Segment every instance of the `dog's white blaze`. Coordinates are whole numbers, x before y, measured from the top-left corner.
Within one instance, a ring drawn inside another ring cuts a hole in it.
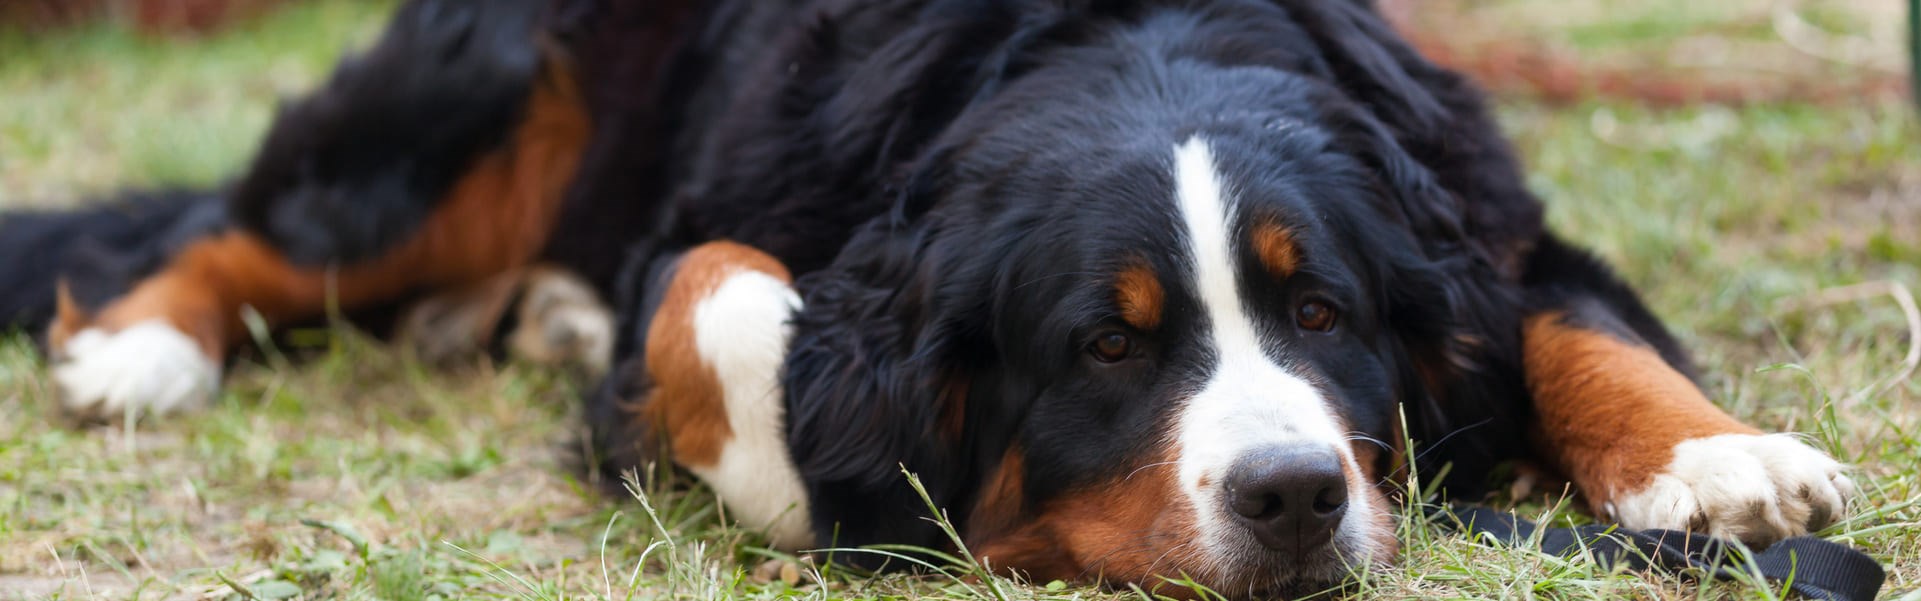
[[[797,294],[784,281],[754,270],[732,274],[695,308],[694,321],[697,351],[720,383],[732,438],[725,443],[716,466],[690,468],[711,486],[736,520],[750,529],[765,531],[775,547],[794,551],[813,545],[806,494],[790,456],[784,428],[784,399],[779,377],[792,331],[790,319],[802,304]]]
[[[1241,527],[1230,522],[1220,495],[1222,481],[1234,462],[1244,454],[1267,445],[1300,443],[1331,446],[1344,460],[1351,475],[1361,473],[1324,397],[1308,381],[1277,364],[1265,353],[1258,328],[1244,308],[1234,262],[1234,208],[1231,193],[1220,181],[1207,143],[1196,136],[1174,149],[1175,190],[1193,265],[1196,289],[1208,324],[1215,360],[1210,376],[1188,400],[1177,419],[1178,478],[1185,497],[1192,503],[1202,544],[1219,554],[1235,551],[1218,548],[1227,529]],[[1361,518],[1380,509],[1372,506],[1364,484],[1349,478],[1350,519],[1343,519],[1338,538],[1356,541],[1369,540],[1364,531],[1372,520]]]

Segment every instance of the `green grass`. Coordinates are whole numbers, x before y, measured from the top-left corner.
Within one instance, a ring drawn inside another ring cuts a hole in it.
[[[753,535],[723,526],[708,492],[657,480],[641,486],[649,503],[608,501],[562,469],[576,429],[574,384],[561,375],[520,366],[478,366],[451,374],[421,369],[350,333],[338,332],[295,367],[260,358],[241,359],[215,407],[192,415],[129,426],[77,429],[59,423],[42,366],[22,341],[0,343],[0,598],[234,598],[237,587],[263,598],[522,599],[834,597],[1084,599],[1109,595],[1071,586],[906,576],[875,578],[803,567],[798,583],[764,583],[753,574],[772,557]],[[1823,289],[1882,281],[1921,290],[1921,133],[1906,105],[1705,107],[1657,112],[1620,104],[1552,108],[1509,102],[1500,109],[1558,228],[1612,260],[1698,353],[1712,397],[1741,417],[1769,429],[1800,431],[1855,466],[1865,490],[1853,520],[1822,534],[1864,548],[1890,568],[1889,597],[1911,599],[1921,582],[1921,381],[1899,376],[1909,324],[1890,296],[1863,294],[1839,303],[1808,306]],[[324,0],[204,41],[148,41],[110,24],[51,35],[0,35],[0,207],[63,201],[120,186],[214,183],[241,167],[276,98],[311,86],[343,49],[368,38],[387,3]],[[1411,516],[1402,520],[1405,550],[1398,566],[1365,576],[1357,591],[1386,597],[1769,598],[1766,587],[1597,571],[1592,565],[1475,544]],[[1583,20],[1580,44],[1660,44],[1677,26],[1649,22],[1646,10],[1623,10],[1618,18]],[[1511,0],[1500,5],[1525,14],[1553,14],[1555,0]],[[1537,496],[1519,504],[1531,516],[1551,515]],[[1718,19],[1711,10],[1682,14],[1690,24]]]
[[[267,125],[278,98],[304,92],[329,70],[344,48],[371,38],[378,31],[380,15],[391,2],[328,0],[301,3],[276,17],[250,23],[224,35],[205,40],[152,38],[134,34],[130,27],[107,23],[50,35],[0,30],[0,98],[0,208],[71,199],[125,185],[206,185],[231,174],[251,154],[257,133]]]

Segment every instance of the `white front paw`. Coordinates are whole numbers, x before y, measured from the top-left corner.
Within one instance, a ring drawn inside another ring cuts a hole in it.
[[[1673,448],[1673,460],[1641,490],[1616,497],[1607,508],[1627,528],[1690,530],[1740,540],[1752,546],[1764,546],[1786,537],[1805,534],[1829,525],[1841,517],[1856,488],[1839,462],[1788,435],[1727,434],[1684,441]]]
[[[91,328],[79,332],[66,342],[52,371],[58,397],[64,408],[85,419],[111,418],[130,412],[136,415],[163,414],[196,407],[207,401],[218,387],[221,367],[190,337],[161,320],[148,320],[113,333]]]

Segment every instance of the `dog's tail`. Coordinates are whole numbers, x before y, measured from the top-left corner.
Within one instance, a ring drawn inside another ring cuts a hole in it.
[[[217,192],[173,190],[123,193],[112,198],[91,202],[78,209],[0,213],[0,333],[26,332],[39,342],[57,313],[63,286],[68,300],[83,306],[94,306],[124,293],[142,276],[158,268],[173,249],[198,236],[226,226],[225,210]]]

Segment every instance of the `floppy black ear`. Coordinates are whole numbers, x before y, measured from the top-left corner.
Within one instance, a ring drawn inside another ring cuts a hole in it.
[[[90,311],[123,294],[190,241],[224,227],[225,219],[219,200],[211,193],[181,191],[123,192],[116,198],[99,200],[79,210],[48,212],[21,211],[0,213],[0,256],[33,258],[0,262],[0,334],[16,328],[29,332],[40,344],[57,312],[56,291],[63,279],[75,304]]]
[[[1465,241],[1504,275],[1517,278],[1527,249],[1543,234],[1541,205],[1526,188],[1517,161],[1485,105],[1482,95],[1468,79],[1425,60],[1366,2],[1331,2],[1316,0],[1276,0],[1302,28],[1321,51],[1329,79],[1369,115],[1365,136],[1390,142],[1395,151],[1381,154],[1378,165],[1405,195],[1428,200],[1407,202],[1408,215],[1422,235],[1467,233]],[[1435,194],[1424,188],[1439,188],[1445,193]]]
[[[1479,362],[1480,335],[1474,333],[1487,325],[1483,312],[1498,306],[1478,297],[1497,280],[1487,258],[1471,244],[1462,226],[1458,198],[1437,183],[1431,171],[1408,156],[1378,124],[1362,117],[1351,124],[1345,144],[1375,175],[1385,190],[1383,212],[1404,225],[1375,224],[1385,229],[1403,229],[1376,233],[1371,239],[1400,238],[1406,243],[1386,246],[1387,252],[1374,254],[1384,277],[1383,297],[1393,329],[1420,359],[1437,361],[1450,370],[1474,369]]]
[[[1434,167],[1415,158],[1387,126],[1353,105],[1336,106],[1328,119],[1341,134],[1336,142],[1363,163],[1383,189],[1381,212],[1390,217],[1359,226],[1380,228],[1364,239],[1375,241],[1396,240],[1367,254],[1380,275],[1382,300],[1401,360],[1401,395],[1412,439],[1419,441],[1424,474],[1438,473],[1442,464],[1451,464],[1449,484],[1453,492],[1473,494],[1496,462],[1518,453],[1523,410],[1509,406],[1512,399],[1526,398],[1513,349],[1519,348],[1521,300],[1499,264],[1505,247],[1488,243],[1494,236],[1471,214],[1485,199],[1466,199],[1444,183]]]
[[[795,322],[795,336],[783,380],[786,389],[790,448],[809,493],[819,545],[852,546],[883,542],[943,547],[945,539],[926,518],[929,512],[901,475],[901,467],[920,475],[935,503],[950,508],[962,501],[969,483],[962,433],[968,377],[966,341],[970,295],[950,290],[967,269],[960,266],[955,242],[942,239],[938,217],[910,218],[898,212],[875,220],[858,231],[833,265],[799,280],[805,303]],[[875,566],[884,557],[847,557],[853,564]]]

